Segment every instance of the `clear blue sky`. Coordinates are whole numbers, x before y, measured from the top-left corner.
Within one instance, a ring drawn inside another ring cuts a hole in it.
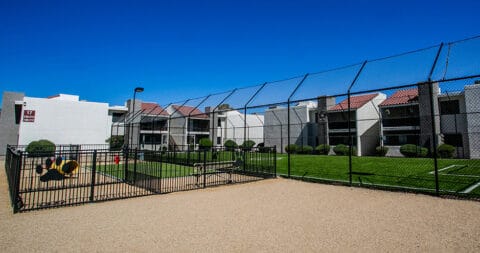
[[[143,86],[146,91],[138,96],[143,100],[164,103],[250,85],[281,79],[402,52],[475,35],[480,34],[480,1],[300,1],[163,1],[46,1],[0,0],[0,91],[22,91],[33,97],[44,97],[59,93],[78,94],[84,100],[121,104],[132,96],[134,86]]]

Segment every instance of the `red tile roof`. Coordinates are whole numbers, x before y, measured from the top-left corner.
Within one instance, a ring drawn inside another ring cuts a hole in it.
[[[400,90],[391,95],[391,96],[382,102],[379,106],[383,106],[396,105],[413,103],[418,101],[418,90],[419,89],[415,88],[414,89]]]
[[[370,94],[350,97],[350,107],[352,110],[357,109],[361,107],[366,104],[373,99],[378,96],[378,93],[373,93],[375,94]],[[329,107],[329,111],[340,111],[347,110],[348,108],[348,99],[346,99],[341,102],[330,108]]]
[[[144,114],[153,115],[160,115],[169,116],[169,114],[161,107],[158,104],[154,103],[142,103],[141,108],[142,109]]]
[[[197,108],[189,106],[185,106],[172,105],[173,109],[180,113],[183,116],[190,116],[190,115],[195,118],[208,118],[208,115],[204,113]]]

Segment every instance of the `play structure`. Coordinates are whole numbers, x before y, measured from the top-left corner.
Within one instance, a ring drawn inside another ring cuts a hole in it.
[[[62,180],[67,177],[72,177],[79,169],[79,163],[75,160],[66,160],[61,157],[57,157],[54,162],[49,158],[46,159],[44,165],[39,164],[36,168],[36,174],[42,174],[44,170],[48,170],[45,174],[40,177],[40,181],[44,182],[52,180]]]

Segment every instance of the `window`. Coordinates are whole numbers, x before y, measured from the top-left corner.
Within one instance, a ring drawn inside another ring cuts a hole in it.
[[[449,100],[447,101],[441,101],[440,104],[440,113],[443,115],[454,114],[458,114],[460,113],[459,106],[459,101],[457,100]]]
[[[447,144],[457,147],[463,147],[463,143],[462,134],[445,134],[444,137],[444,143]]]
[[[221,141],[222,138],[221,137],[217,137],[217,145],[221,145],[222,144]]]
[[[140,140],[141,144],[161,144],[161,135],[149,134],[141,134],[140,136]]]
[[[122,118],[124,114],[122,113],[112,113],[112,122],[116,123],[117,122],[121,121]]]
[[[22,109],[22,105],[15,105],[15,124],[20,124]]]
[[[219,117],[218,119],[218,122],[217,127],[222,127],[222,123],[221,125],[222,121]]]

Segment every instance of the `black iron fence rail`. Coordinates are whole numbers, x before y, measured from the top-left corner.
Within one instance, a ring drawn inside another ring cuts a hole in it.
[[[68,150],[57,147],[53,153],[37,155],[21,151],[23,147],[8,146],[6,155],[5,166],[13,211],[18,212],[47,208],[75,205],[86,203],[128,198],[203,188],[227,184],[249,182],[276,176],[276,148],[227,149],[218,147],[198,150],[178,151],[157,151],[133,149],[127,149],[116,151],[103,149],[99,150]]]

